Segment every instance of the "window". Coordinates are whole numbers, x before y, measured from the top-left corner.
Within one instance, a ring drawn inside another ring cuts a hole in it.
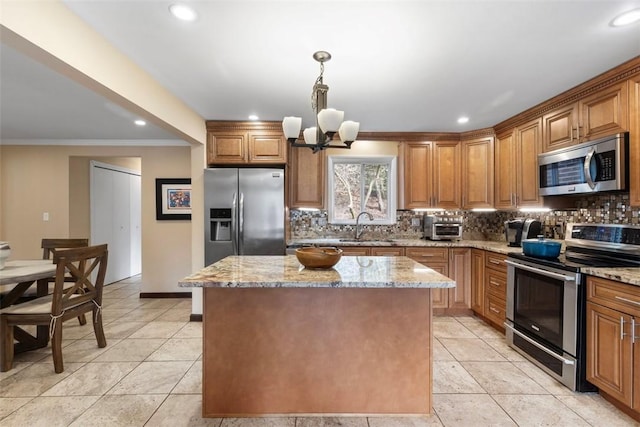
[[[394,224],[396,220],[396,158],[392,156],[371,156],[361,157],[339,156],[328,156],[328,214],[329,222],[333,224],[355,224],[358,214],[364,211],[370,213],[374,218],[373,223],[382,224]]]

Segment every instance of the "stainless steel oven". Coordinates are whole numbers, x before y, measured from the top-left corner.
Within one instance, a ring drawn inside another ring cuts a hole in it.
[[[585,384],[579,384],[579,371],[583,366],[585,361],[580,358],[580,347],[584,345],[584,335],[585,297],[581,274],[540,265],[530,261],[507,259],[508,268],[507,289],[506,337],[510,345],[572,390],[584,389]]]
[[[640,226],[605,224],[568,224],[565,237],[566,251],[555,259],[537,258],[518,253],[509,253],[507,260],[507,283],[506,338],[510,346],[571,389],[579,391],[592,391],[597,388],[586,381],[586,280],[585,271],[594,267],[640,266]]]

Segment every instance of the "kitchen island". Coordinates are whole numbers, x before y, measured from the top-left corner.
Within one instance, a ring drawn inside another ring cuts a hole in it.
[[[432,361],[431,288],[455,287],[454,281],[406,257],[366,257],[344,256],[331,270],[306,270],[291,256],[230,256],[180,281],[179,287],[204,287],[203,334],[203,417],[271,416],[280,414],[405,415],[424,415],[431,412]]]

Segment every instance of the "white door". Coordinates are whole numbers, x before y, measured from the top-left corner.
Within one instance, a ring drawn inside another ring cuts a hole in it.
[[[90,192],[91,216],[91,245],[106,243],[108,245],[109,253],[105,283],[112,283],[140,273],[141,245],[141,202],[140,177],[139,172],[129,170],[98,162],[91,161],[91,188]]]

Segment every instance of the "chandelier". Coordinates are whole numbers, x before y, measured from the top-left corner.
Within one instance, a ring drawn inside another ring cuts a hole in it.
[[[327,94],[329,87],[323,83],[324,63],[331,59],[331,54],[325,51],[318,51],[313,54],[313,58],[320,63],[320,73],[314,84],[311,96],[311,103],[312,109],[316,116],[316,126],[304,129],[303,134],[304,142],[298,140],[302,123],[301,117],[288,116],[283,119],[282,124],[285,137],[293,147],[304,147],[311,148],[314,153],[329,148],[340,148],[349,149],[356,138],[359,130],[359,123],[352,121],[343,121],[344,112],[327,107]],[[342,145],[330,144],[337,132]]]

